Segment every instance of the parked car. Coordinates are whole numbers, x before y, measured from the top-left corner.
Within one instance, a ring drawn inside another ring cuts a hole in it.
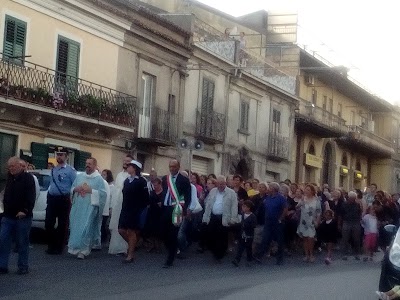
[[[32,227],[43,229],[45,229],[45,222],[47,202],[47,193],[51,180],[51,170],[45,169],[41,169],[37,170],[30,170],[29,172],[37,177],[39,183],[40,189],[40,194],[36,202],[33,210]]]
[[[386,252],[382,261],[381,274],[379,284],[379,290],[383,292],[389,291],[395,286],[400,284],[400,229],[393,225],[386,225],[385,228],[386,233],[390,235],[394,238],[390,246]]]

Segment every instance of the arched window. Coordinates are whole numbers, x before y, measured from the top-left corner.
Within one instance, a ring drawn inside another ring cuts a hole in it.
[[[355,169],[358,171],[361,171],[361,163],[359,159],[356,159]]]
[[[346,153],[343,153],[341,163],[341,165],[346,166],[348,166],[348,162],[347,155]]]
[[[309,155],[310,154],[315,155],[316,151],[315,153],[315,147],[313,142],[310,142],[308,150]]]

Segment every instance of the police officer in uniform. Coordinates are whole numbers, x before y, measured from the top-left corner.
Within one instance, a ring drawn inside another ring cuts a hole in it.
[[[48,248],[45,252],[53,255],[62,254],[65,244],[68,227],[69,214],[71,203],[70,193],[71,187],[76,177],[76,173],[75,169],[66,163],[68,156],[68,149],[61,147],[57,147],[56,156],[57,166],[52,169],[51,174],[51,180],[47,196],[47,203],[45,225],[48,242]],[[54,228],[57,220],[57,228]]]

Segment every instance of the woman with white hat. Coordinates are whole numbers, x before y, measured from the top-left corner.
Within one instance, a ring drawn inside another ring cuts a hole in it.
[[[126,259],[122,262],[131,263],[134,259],[134,252],[136,244],[138,240],[140,231],[143,229],[146,211],[149,204],[149,197],[147,185],[147,182],[140,174],[142,168],[142,164],[136,160],[132,160],[128,165],[127,170],[129,177],[125,180],[123,190],[122,189],[123,197],[122,208],[120,216],[118,229],[120,234],[128,244],[128,251]]]

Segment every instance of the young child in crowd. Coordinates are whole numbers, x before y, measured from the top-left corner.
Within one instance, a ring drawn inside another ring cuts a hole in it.
[[[253,259],[252,247],[254,235],[254,230],[257,225],[257,220],[256,216],[252,212],[253,202],[247,199],[242,205],[242,212],[241,233],[241,237],[238,242],[237,249],[237,253],[235,259],[231,262],[238,268],[244,250],[246,250],[247,256],[247,262],[250,263]]]
[[[327,255],[325,259],[325,264],[330,265],[332,261],[332,254],[334,246],[337,242],[338,234],[337,224],[335,220],[334,219],[334,213],[331,209],[326,209],[324,213],[324,219],[320,226],[319,230],[321,241],[326,244],[327,250]]]
[[[364,257],[364,261],[368,261],[368,258],[371,262],[373,259],[373,255],[376,248],[378,233],[378,223],[374,207],[372,206],[368,208],[367,213],[362,219],[362,225],[364,229],[364,244],[365,252],[366,256]]]

